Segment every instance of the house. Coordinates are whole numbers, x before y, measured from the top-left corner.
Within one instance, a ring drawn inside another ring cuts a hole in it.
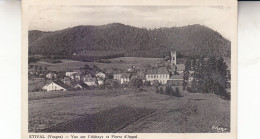
[[[88,88],[88,85],[84,83],[78,83],[74,85],[74,88],[78,90],[84,90]]]
[[[79,73],[74,74],[74,76],[73,80],[77,82],[78,82],[82,81],[82,77],[85,76],[83,74],[78,72]]]
[[[99,72],[95,75],[98,79],[98,77],[104,79],[105,79],[106,76],[105,73]]]
[[[133,67],[127,69],[128,72],[135,72],[135,66],[131,66]]]
[[[89,86],[93,86],[97,85],[97,81],[95,77],[91,77],[93,76],[90,74],[88,74],[83,77],[83,82]]]
[[[70,77],[73,78],[74,74],[79,73],[74,71],[68,71],[70,72],[66,72],[65,75]]]
[[[66,76],[65,76],[63,80],[62,78],[62,82],[70,86],[72,85],[72,82],[71,84],[72,80],[70,77]]]
[[[97,78],[98,85],[103,85],[104,83],[104,79],[99,77],[100,78]]]
[[[123,73],[116,73],[114,74],[113,75],[113,79],[116,80],[121,80],[122,74]]]
[[[56,74],[52,72],[51,72],[47,74],[46,73],[46,78],[50,79],[57,78],[57,74]]]
[[[42,89],[46,91],[67,91],[72,89],[72,87],[70,87],[70,86],[66,84],[61,81],[53,81],[50,83],[45,85]]]
[[[174,86],[182,86],[183,84],[183,74],[178,74],[180,75],[172,75],[168,81],[167,80],[167,84]]]
[[[189,74],[194,74],[194,71],[193,70],[189,70]]]
[[[130,81],[130,77],[131,75],[132,74],[126,73],[122,75],[120,80],[120,84],[128,83]]]
[[[177,70],[176,68],[177,73],[179,73],[179,74],[184,72],[185,68],[185,65],[183,64],[177,64],[176,66]]]
[[[165,67],[160,67],[162,68],[148,70],[146,74],[146,81],[150,81],[153,85],[153,82],[157,80],[158,82],[162,84],[166,84],[170,77],[170,75],[168,71]]]
[[[85,78],[83,82],[89,86],[93,86],[97,85],[97,81],[96,78]]]

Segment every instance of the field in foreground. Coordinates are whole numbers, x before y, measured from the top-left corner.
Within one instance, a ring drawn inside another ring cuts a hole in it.
[[[75,92],[75,96],[72,92],[56,92],[52,95],[51,92],[44,92],[51,94],[37,93],[29,93],[29,121],[29,132],[101,132],[148,133],[178,133],[187,132],[192,133],[197,132],[216,132],[211,129],[212,125],[228,127],[230,126],[230,102],[222,99],[215,95],[211,94],[192,94],[184,93],[184,97],[173,97],[155,93],[153,88],[146,88],[146,91],[141,92],[137,91],[137,92],[117,90],[112,90],[108,92],[107,90],[97,90],[93,91],[89,90],[79,92]],[[49,97],[42,97],[47,95]]]

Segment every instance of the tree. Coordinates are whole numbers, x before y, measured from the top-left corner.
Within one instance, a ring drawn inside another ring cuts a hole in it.
[[[175,94],[174,92],[175,96],[180,96],[180,92],[178,87],[175,88]]]
[[[158,86],[156,86],[156,93],[160,93]]]
[[[149,81],[145,81],[143,84],[146,86],[151,86],[151,82]]]
[[[185,63],[185,68],[183,78],[183,86],[184,90],[186,85],[187,86],[188,85],[189,77],[189,71],[191,67],[191,63],[189,59],[189,57]]]
[[[172,90],[173,91],[171,86],[166,86],[165,93],[165,94],[170,95],[172,94]]]
[[[171,88],[172,92],[171,93],[172,96],[175,96],[175,93],[173,88]]]
[[[112,85],[113,89],[116,89],[120,87],[120,85],[119,81],[115,80],[112,82]]]
[[[209,58],[200,58],[195,60],[193,60],[197,62],[192,64],[196,65],[194,67],[194,78],[192,82],[191,87],[188,91],[190,92],[207,93],[213,93],[221,96],[228,99],[229,98],[228,94],[227,96],[226,87],[228,79],[227,70],[227,66],[222,57],[219,58],[215,57],[211,57]]]
[[[159,89],[160,94],[164,94],[164,91],[162,87],[160,87],[160,91]]]
[[[143,83],[142,79],[138,78],[133,78],[132,80],[131,78],[129,85],[130,83],[130,87],[135,88],[140,88],[143,84]]]

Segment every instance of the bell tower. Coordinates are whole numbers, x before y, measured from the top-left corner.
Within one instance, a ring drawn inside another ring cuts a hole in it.
[[[176,65],[177,55],[176,56],[176,51],[171,51],[171,66]]]

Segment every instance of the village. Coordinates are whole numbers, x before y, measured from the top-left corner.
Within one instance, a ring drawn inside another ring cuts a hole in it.
[[[132,66],[127,69],[123,70],[118,70],[107,73],[103,71],[94,65],[85,65],[74,70],[70,71],[63,72],[53,71],[48,71],[46,67],[38,67],[34,65],[29,65],[29,77],[34,79],[41,80],[45,83],[41,88],[35,88],[37,89],[32,91],[42,92],[47,91],[66,91],[77,90],[96,89],[94,88],[103,89],[127,88],[132,79],[138,82],[138,80],[141,85],[136,85],[139,87],[142,85],[160,85],[165,86],[165,85],[176,86],[183,86],[183,78],[185,67],[185,58],[177,58],[177,51],[171,51],[169,56],[165,59],[157,63],[156,62],[157,67],[151,67],[141,68],[136,66]],[[192,73],[189,77],[189,82],[193,81]]]

